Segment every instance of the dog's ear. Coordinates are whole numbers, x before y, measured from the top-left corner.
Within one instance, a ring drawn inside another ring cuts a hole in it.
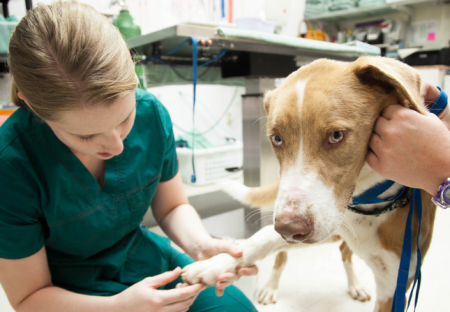
[[[264,108],[267,116],[269,113],[271,105],[271,101],[273,90],[269,90],[264,93],[264,100],[263,98]]]
[[[377,89],[387,94],[391,93],[395,94],[398,104],[411,108],[423,114],[427,112],[420,95],[421,79],[417,70],[399,61],[393,59],[382,57],[361,57],[352,64],[351,68],[361,83]]]

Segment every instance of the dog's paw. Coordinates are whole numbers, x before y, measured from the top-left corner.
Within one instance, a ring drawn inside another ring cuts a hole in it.
[[[349,287],[349,293],[352,298],[363,302],[365,301],[369,301],[371,298],[371,297],[368,291],[363,287],[359,285],[356,285]]]
[[[266,305],[269,304],[273,304],[277,302],[278,296],[278,290],[275,288],[265,286],[264,288],[259,290],[256,295],[257,297],[258,303]]]
[[[236,200],[244,204],[248,205],[249,203],[246,197],[249,191],[249,187],[248,187],[237,181],[235,180],[228,179],[224,180],[221,180],[215,183],[218,185],[220,189],[229,195]]]
[[[189,284],[193,284],[202,283],[208,286],[213,286],[217,283],[219,275],[227,272],[236,273],[238,267],[240,263],[239,258],[235,258],[227,253],[223,253],[215,256],[209,259],[195,262],[183,268],[181,276],[184,281]]]

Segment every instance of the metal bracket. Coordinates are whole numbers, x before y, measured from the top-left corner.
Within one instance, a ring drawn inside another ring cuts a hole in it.
[[[404,13],[408,15],[410,20],[414,19],[415,15],[414,13],[414,9],[409,6],[403,5],[392,5],[391,7],[394,9]]]

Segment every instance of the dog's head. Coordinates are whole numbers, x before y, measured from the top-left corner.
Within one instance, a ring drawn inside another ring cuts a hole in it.
[[[422,113],[426,112],[420,96],[420,78],[416,70],[400,62],[390,59],[378,57],[362,57],[352,63],[348,63],[321,59],[301,68],[289,76],[280,87],[265,94],[264,102],[265,108],[268,117],[267,134],[280,165],[280,184],[278,196],[275,206],[275,229],[289,242],[313,243],[329,237],[342,221],[344,212],[354,192],[357,179],[364,164],[370,136],[377,117],[388,105],[399,104],[412,108]]]

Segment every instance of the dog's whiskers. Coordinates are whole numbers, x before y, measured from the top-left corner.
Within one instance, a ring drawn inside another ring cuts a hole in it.
[[[356,232],[353,227],[350,220],[344,215],[342,225],[345,226],[354,237],[356,242],[357,248],[358,249],[359,249],[360,243],[359,239],[356,233]]]
[[[246,215],[245,220],[246,221],[247,221],[251,218],[259,213],[263,216],[268,216],[272,217],[274,211],[273,209],[267,210],[269,209],[257,209],[253,211],[252,211]]]
[[[256,123],[262,119],[265,118],[267,118],[267,116],[263,116],[259,118],[251,125],[254,126],[255,124]]]
[[[264,219],[267,219],[268,217],[272,218],[272,216],[262,216],[262,217],[258,219],[254,222],[253,221],[252,226],[256,224],[258,222]]]

